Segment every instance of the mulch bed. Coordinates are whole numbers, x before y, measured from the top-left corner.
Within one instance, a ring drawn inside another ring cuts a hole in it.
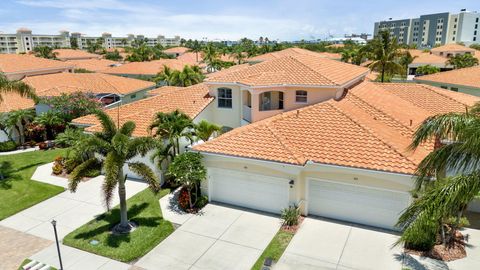
[[[282,225],[281,230],[288,232],[295,233],[296,233],[296,232],[299,228],[305,218],[306,217],[300,216],[298,222],[298,224],[293,226],[290,226]]]
[[[406,253],[431,258],[448,262],[464,258],[467,256],[465,248],[464,236],[458,231],[454,246],[446,247],[442,244],[438,244],[433,247],[431,251],[420,251],[408,249],[404,249]]]

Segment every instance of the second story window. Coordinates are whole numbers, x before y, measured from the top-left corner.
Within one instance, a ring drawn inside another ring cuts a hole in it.
[[[296,102],[299,103],[307,103],[307,91],[299,90],[297,91],[296,92]]]
[[[218,107],[221,108],[232,108],[232,89],[226,88],[219,88],[217,97],[218,99]]]

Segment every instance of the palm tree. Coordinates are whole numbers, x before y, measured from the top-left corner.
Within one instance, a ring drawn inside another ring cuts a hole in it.
[[[449,58],[446,62],[447,65],[452,65],[456,69],[470,67],[474,66],[479,64],[479,60],[470,54],[465,54],[463,55],[458,55],[450,57]]]
[[[392,38],[387,30],[380,32],[378,37],[369,42],[366,46],[366,50],[369,57],[368,58],[373,61],[368,67],[373,71],[380,72],[381,78],[381,82],[385,82],[385,74],[389,74],[391,75],[399,73],[403,73],[402,66],[395,61],[399,55],[399,51],[400,47],[397,42],[396,38]]]
[[[173,71],[171,68],[165,65],[164,64],[163,70],[157,74],[157,75],[154,79],[154,80],[157,84],[163,82],[167,83],[166,84],[166,85],[170,85],[170,83],[173,77],[172,75]]]
[[[35,52],[35,56],[44,58],[49,59],[56,59],[56,57],[58,53],[53,51],[53,48],[48,46],[36,46],[33,51]]]
[[[27,109],[25,110],[18,110],[8,113],[7,124],[8,127],[17,131],[19,138],[20,145],[25,143],[25,126],[33,120],[35,116],[35,112],[32,110]]]
[[[201,120],[198,124],[195,125],[194,135],[199,139],[205,142],[209,140],[215,133],[219,133],[221,129],[221,127],[215,124],[209,122],[205,120]]]
[[[195,127],[192,121],[186,114],[178,110],[168,113],[158,112],[149,128],[150,132],[153,132],[154,137],[158,137],[162,140],[167,140],[170,148],[169,151],[172,155],[174,157],[180,153],[180,138],[186,138],[192,141],[192,134],[191,130]]]
[[[94,113],[102,125],[102,131],[94,134],[85,139],[82,146],[85,152],[91,151],[95,153],[95,156],[85,161],[74,169],[70,175],[69,188],[72,192],[76,191],[78,185],[89,170],[101,162],[105,176],[103,186],[103,193],[108,210],[113,196],[114,189],[118,186],[118,191],[120,202],[120,223],[113,228],[113,232],[120,233],[128,233],[135,224],[129,222],[127,215],[127,207],[125,182],[128,175],[124,175],[123,167],[126,162],[129,168],[135,173],[147,181],[150,189],[154,192],[158,192],[160,188],[159,182],[153,171],[145,163],[132,161],[133,158],[139,155],[143,157],[158,145],[151,137],[141,137],[131,138],[133,132],[135,128],[135,123],[130,121],[124,123],[121,127],[117,127],[111,118],[104,112],[99,110]]]
[[[428,249],[432,247],[438,234],[442,237],[445,244],[453,240],[460,220],[468,204],[480,192],[480,150],[480,103],[478,103],[463,113],[450,113],[433,116],[428,118],[422,123],[414,134],[411,149],[423,147],[424,143],[436,142],[436,148],[422,160],[417,169],[416,191],[424,190],[424,194],[407,208],[401,216],[397,224],[404,232],[399,242],[405,242],[406,245]],[[454,218],[454,225],[449,225],[446,231],[445,220]]]
[[[36,117],[34,122],[41,125],[45,127],[47,140],[53,140],[56,134],[57,129],[65,124],[64,120],[61,118],[59,113],[52,110],[43,113]]]
[[[0,71],[0,103],[3,102],[3,98],[2,94],[11,93],[16,93],[24,97],[30,98],[37,102],[38,98],[35,93],[34,89],[30,86],[22,81],[12,81],[8,80],[6,76],[2,73]]]
[[[199,73],[198,69],[194,69],[187,65],[180,71],[176,70],[172,72],[170,81],[170,85],[175,86],[185,87],[193,85],[202,82],[204,78],[203,74]]]
[[[409,76],[408,75],[408,67],[414,60],[417,56],[413,57],[409,51],[407,49],[406,52],[401,56],[399,60],[399,64],[402,65],[403,69],[405,73],[405,77]]]
[[[241,64],[245,58],[245,55],[241,46],[236,46],[233,51],[232,55],[234,59],[236,59],[238,64]]]
[[[202,47],[201,43],[197,40],[194,40],[190,49],[189,52],[194,52],[196,55],[196,61],[198,64],[199,60],[198,55],[201,51],[202,53]]]
[[[208,72],[212,72],[217,68],[218,68],[219,59],[219,55],[217,50],[213,43],[209,42],[203,49],[204,56],[203,58],[203,62],[206,63]]]

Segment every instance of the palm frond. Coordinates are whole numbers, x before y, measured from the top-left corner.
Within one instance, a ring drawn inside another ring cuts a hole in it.
[[[75,168],[71,173],[69,178],[68,189],[72,192],[76,192],[78,185],[81,181],[83,177],[85,177],[87,172],[94,168],[97,165],[98,161],[96,158],[90,158]]]
[[[101,124],[102,128],[102,130],[101,134],[97,134],[108,140],[112,138],[117,131],[117,128],[114,122],[108,114],[101,110],[95,110],[94,113]]]
[[[149,168],[146,164],[139,162],[132,162],[128,164],[128,165],[131,170],[138,175],[142,177],[142,179],[146,180],[149,185],[149,187],[153,192],[157,193],[160,189],[160,184],[155,174],[150,167]]]
[[[135,129],[136,126],[134,122],[132,121],[126,121],[122,126],[119,131],[120,133],[130,137]]]
[[[143,158],[150,150],[152,150],[159,146],[158,144],[158,140],[156,140],[150,137],[136,137],[138,138],[134,138],[129,141],[128,146],[126,158],[128,160],[140,154]]]

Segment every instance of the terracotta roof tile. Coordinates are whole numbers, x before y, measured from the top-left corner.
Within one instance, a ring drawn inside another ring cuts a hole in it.
[[[9,93],[5,94],[2,94],[3,102],[0,102],[0,111],[1,113],[6,112],[8,112],[16,110],[33,108],[34,104],[33,100],[26,98],[14,93]]]
[[[66,69],[74,67],[67,63],[55,60],[53,60],[32,56],[34,55],[9,54],[0,54],[0,72],[9,73],[22,72],[41,69]]]
[[[101,58],[101,56],[97,54],[90,53],[79,49],[56,49],[52,51],[57,54],[56,55],[56,59],[57,58],[61,60],[83,59],[97,59]]]
[[[174,47],[163,50],[164,53],[175,53],[182,54],[188,52],[190,49],[186,47],[185,47],[177,46],[179,47]]]
[[[308,55],[315,56],[319,56],[332,59],[341,59],[341,54],[337,53],[319,52],[314,52],[309,50],[293,47],[295,48],[290,48],[279,51],[264,54],[252,57],[247,59],[246,61],[251,62],[260,62],[274,59],[281,58],[287,56]]]
[[[208,87],[204,84],[199,84],[188,87],[174,89],[168,87],[164,93],[121,106],[117,108],[109,109],[105,111],[116,120],[118,115],[120,115],[120,124],[128,121],[132,121],[136,123],[136,127],[133,136],[148,136],[148,127],[151,123],[156,113],[161,112],[170,112],[178,109],[186,114],[193,119],[201,112],[215,99],[208,94]],[[77,124],[90,126],[85,130],[93,132],[102,130],[98,121],[94,115],[90,115],[75,119],[72,121]],[[158,88],[156,92],[161,92]]]
[[[447,44],[442,46],[436,47],[431,49],[432,52],[447,52],[445,51],[452,52],[475,52],[475,50],[471,48],[461,45],[454,43],[450,43],[452,44]]]
[[[448,84],[452,84],[465,86],[477,88],[480,88],[480,66],[474,66],[474,67],[458,69],[453,70],[449,71],[432,74],[418,77],[415,78],[415,80],[420,81],[428,81]]]
[[[415,56],[417,57],[413,60],[412,64],[423,65],[428,65],[426,64],[435,65],[447,66],[446,61],[449,59],[427,52],[423,52]]]
[[[28,77],[22,80],[33,87],[39,96],[52,96],[59,95],[62,93],[84,92],[101,93],[108,93],[127,94],[136,92],[156,85],[152,82],[128,78],[105,74],[97,73],[58,73],[54,74],[51,74]]]
[[[295,56],[287,56],[262,62],[245,68],[241,68],[233,72],[226,72],[221,76],[214,76],[207,79],[208,82],[225,82],[230,83],[235,82],[252,86],[281,85],[285,84],[296,85],[322,85],[335,86],[342,85],[357,78],[360,79],[368,74],[368,69],[366,68],[325,58],[317,55],[310,55],[300,54]]]
[[[72,65],[77,69],[84,69],[95,72],[102,71],[111,67],[115,65],[120,65],[120,63],[115,61],[104,59],[81,59],[77,60],[68,60],[64,62]]]
[[[413,152],[405,150],[411,141],[411,137],[417,125],[427,117],[442,111],[463,111],[465,106],[479,100],[480,98],[462,95],[452,92],[446,94],[440,89],[412,84],[383,84],[364,82],[348,91],[347,95],[340,101],[331,100],[282,114],[236,129],[208,142],[193,147],[198,151],[302,165],[309,161],[320,163],[408,174],[413,174],[418,164],[432,148],[432,144],[426,144]],[[411,102],[417,99],[423,100],[420,102]],[[423,102],[429,100],[429,104]]]
[[[123,64],[119,66],[108,68],[101,71],[102,73],[115,74],[121,74],[144,75],[148,75],[152,76],[162,71],[165,65],[173,69],[177,70],[181,70],[186,65],[190,65],[192,64],[175,59],[162,59],[158,60],[144,62],[132,62]]]

